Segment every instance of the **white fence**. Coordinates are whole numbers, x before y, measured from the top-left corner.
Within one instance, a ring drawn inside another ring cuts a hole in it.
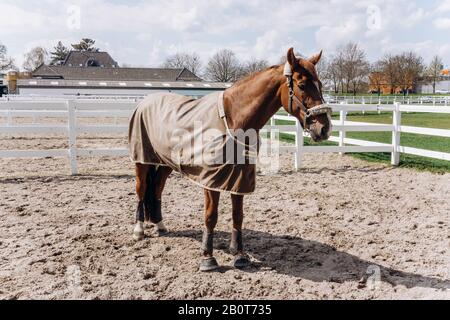
[[[0,117],[6,117],[6,124],[0,124],[0,134],[65,134],[68,138],[68,149],[44,150],[0,150],[0,158],[47,157],[68,157],[72,174],[78,174],[77,157],[127,156],[129,151],[125,148],[109,149],[89,149],[77,148],[76,142],[79,135],[84,133],[99,134],[127,133],[128,126],[115,123],[110,125],[80,125],[77,118],[116,117],[129,117],[136,106],[136,99],[79,99],[75,100],[53,99],[40,100],[36,99],[22,99],[0,100]],[[346,153],[361,152],[391,152],[392,165],[397,165],[399,161],[399,153],[405,153],[450,161],[450,153],[439,152],[408,147],[400,146],[400,136],[402,132],[446,137],[450,137],[450,130],[401,126],[401,112],[429,112],[450,114],[450,108],[442,106],[401,105],[397,103],[391,105],[346,104],[332,104],[333,111],[340,111],[340,120],[333,120],[333,131],[339,132],[339,137],[330,137],[331,141],[339,142],[337,146],[304,146],[303,140],[304,135],[299,123],[292,116],[275,115],[269,125],[264,128],[274,136],[272,130],[277,130],[281,133],[291,134],[295,136],[295,145],[281,146],[281,151],[295,153],[295,169],[301,168],[301,161],[303,153],[332,152]],[[393,124],[380,124],[346,121],[346,114],[352,111],[388,111],[393,113]],[[392,143],[388,144],[346,138],[346,132],[353,131],[367,132],[382,131],[392,132]],[[43,117],[67,118],[67,123],[54,125],[50,124],[15,124],[13,119],[17,117],[31,117],[35,119]],[[276,120],[292,121],[293,125],[277,125]]]
[[[297,120],[291,116],[281,115],[275,115],[271,120],[271,126],[268,128],[277,128],[285,133],[295,136],[295,147],[283,147],[290,151],[295,152],[295,167],[300,169],[302,156],[305,153],[336,152],[342,153],[387,152],[391,153],[391,165],[398,165],[400,153],[404,153],[437,159],[450,161],[450,153],[441,152],[403,146],[400,145],[400,133],[410,133],[450,138],[450,130],[430,128],[406,126],[401,125],[401,112],[440,113],[450,115],[450,108],[443,106],[429,106],[425,107],[418,105],[402,105],[396,102],[393,106],[384,105],[350,104],[340,103],[342,104],[331,104],[334,112],[339,111],[339,120],[333,120],[333,132],[340,132],[338,137],[332,136],[328,139],[339,144],[336,146],[304,146],[303,139],[306,134],[302,134],[301,128]],[[361,111],[365,112],[374,111],[393,112],[393,120],[392,124],[383,124],[346,121],[347,112]],[[348,138],[346,136],[346,132],[392,132],[392,137],[391,144]],[[292,121],[296,126],[276,126],[276,120]]]
[[[340,102],[355,104],[375,104],[379,105],[399,103],[405,105],[417,105],[446,106],[450,106],[450,96],[446,95],[435,95],[431,96],[417,95],[403,95],[399,96],[391,95],[383,95],[379,96],[375,95],[367,95],[347,96],[343,96],[325,95],[325,99],[329,103],[342,103]]]

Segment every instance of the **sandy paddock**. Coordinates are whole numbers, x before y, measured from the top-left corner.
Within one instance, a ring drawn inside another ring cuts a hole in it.
[[[278,175],[258,175],[257,191],[245,199],[244,242],[253,262],[253,267],[240,271],[230,267],[232,257],[227,249],[230,237],[231,207],[229,196],[224,194],[215,241],[215,255],[222,267],[217,273],[202,273],[198,271],[202,222],[203,193],[200,188],[174,174],[168,182],[163,203],[165,221],[171,233],[164,237],[157,237],[153,227],[149,226],[144,241],[135,243],[131,238],[135,206],[133,167],[127,158],[87,158],[80,161],[80,176],[69,177],[67,159],[0,159],[0,299],[64,299],[68,298],[99,299],[246,298],[303,299],[450,298],[449,248],[450,174],[441,175],[363,162],[350,157],[334,155],[305,155],[303,169],[299,172],[292,172],[292,158],[286,155],[281,158],[282,168]],[[66,140],[57,137],[8,139],[4,137],[0,141],[0,149],[40,149],[66,147]],[[78,144],[92,147],[124,145],[124,139],[105,139],[80,139]]]

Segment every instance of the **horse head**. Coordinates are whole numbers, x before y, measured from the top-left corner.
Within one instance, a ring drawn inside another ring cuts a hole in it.
[[[282,95],[283,106],[287,112],[296,117],[300,122],[304,130],[309,132],[314,141],[320,141],[328,139],[331,133],[332,126],[331,121],[331,109],[326,106],[322,93],[322,84],[316,72],[316,66],[322,55],[322,51],[308,59],[296,58],[293,48],[289,48],[287,55],[287,60],[284,70],[284,74],[287,78],[287,86],[283,86]]]

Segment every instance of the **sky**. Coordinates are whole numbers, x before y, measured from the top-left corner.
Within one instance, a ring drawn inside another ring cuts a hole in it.
[[[265,59],[274,64],[279,62],[280,58],[291,46],[304,55],[311,55],[323,48],[325,56],[330,56],[336,49],[350,41],[356,42],[365,50],[370,61],[374,61],[387,53],[397,53],[407,50],[413,50],[422,56],[428,64],[433,55],[440,54],[446,66],[450,66],[450,0],[435,1],[387,0],[358,1],[350,0],[297,0],[247,0],[243,1],[227,0],[171,0],[167,1],[87,0],[64,1],[60,0],[0,0],[0,42],[7,46],[9,55],[14,57],[18,66],[22,65],[24,53],[36,46],[51,48],[60,40],[68,46],[83,37],[95,39],[99,48],[110,53],[119,63],[135,66],[159,66],[167,56],[179,52],[197,52],[204,62],[221,48],[232,49],[240,60]]]

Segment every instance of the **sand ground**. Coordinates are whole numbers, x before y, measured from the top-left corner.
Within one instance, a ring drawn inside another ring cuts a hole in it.
[[[159,238],[152,225],[148,227],[144,241],[134,242],[131,237],[136,203],[132,163],[126,158],[88,158],[80,160],[80,176],[69,177],[67,159],[0,159],[0,298],[5,299],[192,299],[218,298],[235,299],[362,299],[439,298],[450,299],[450,256],[449,252],[450,198],[450,174],[440,175],[360,161],[348,156],[318,154],[304,156],[304,168],[297,172],[292,171],[292,156],[281,156],[281,171],[275,175],[258,175],[257,192],[245,198],[244,242],[254,264],[243,271],[230,268],[232,257],[228,249],[231,227],[231,200],[223,193],[215,242],[215,256],[222,266],[218,272],[202,273],[198,271],[202,225],[203,193],[201,189],[174,173],[168,182],[163,200],[164,220],[171,233]],[[66,140],[57,137],[21,138],[2,137],[0,141],[0,149],[66,148]],[[91,139],[86,137],[78,141],[80,146],[99,147],[124,145],[125,139]]]

